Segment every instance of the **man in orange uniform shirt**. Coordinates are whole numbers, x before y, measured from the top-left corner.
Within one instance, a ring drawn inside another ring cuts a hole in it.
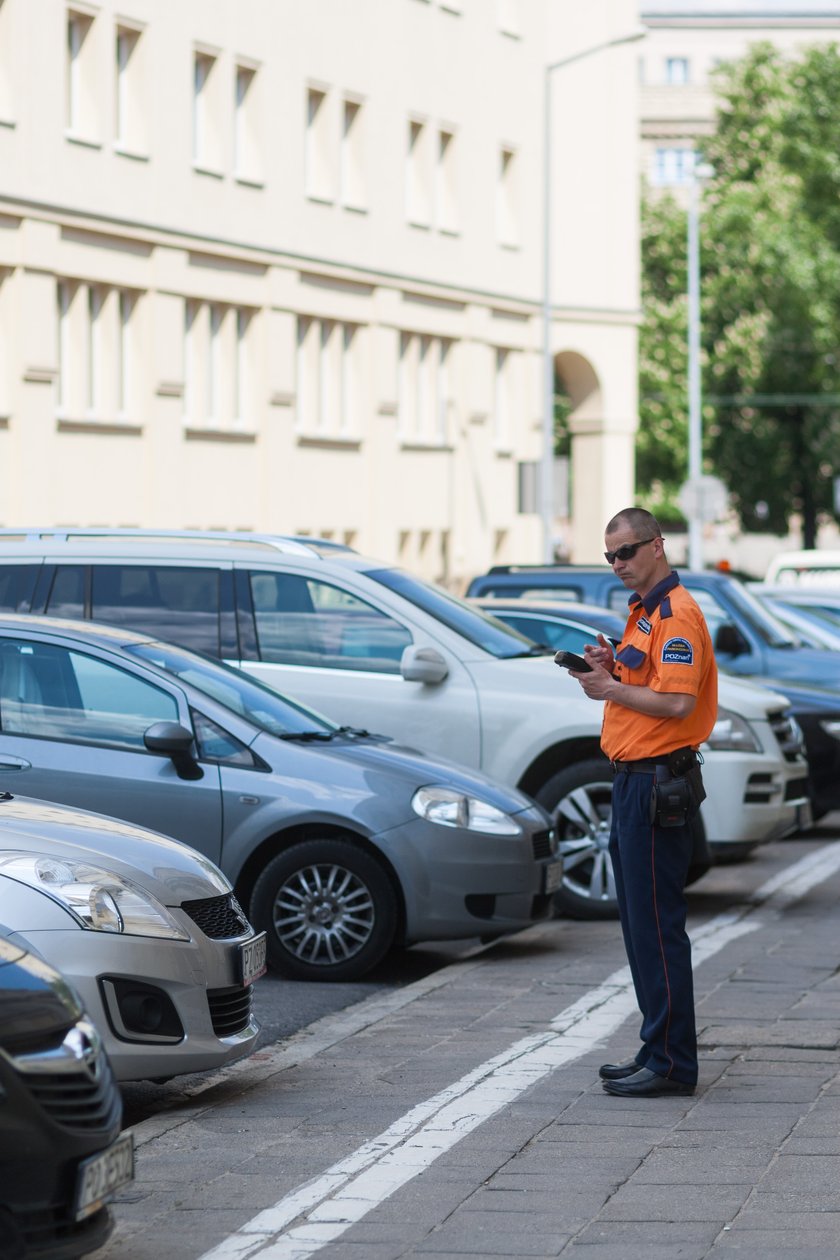
[[[631,508],[618,513],[607,525],[605,558],[632,594],[627,626],[616,656],[604,636],[583,651],[592,672],[573,674],[589,697],[605,701],[601,743],[614,768],[613,809],[610,845],[622,931],[642,1018],[640,1051],[629,1062],[603,1065],[600,1072],[606,1092],[630,1098],[693,1093],[697,1080],[697,1053],[690,943],[685,929],[686,907],[684,888],[692,850],[691,821],[704,795],[696,750],[712,731],[717,711],[717,673],[709,631],[700,609],[669,564],[657,520],[643,509]]]

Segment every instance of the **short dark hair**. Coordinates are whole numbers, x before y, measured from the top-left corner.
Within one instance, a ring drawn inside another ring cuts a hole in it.
[[[661,537],[661,529],[657,520],[651,513],[644,509],[635,507],[620,510],[608,523],[605,530],[606,534],[614,533],[623,526],[627,526],[639,534],[648,537]]]

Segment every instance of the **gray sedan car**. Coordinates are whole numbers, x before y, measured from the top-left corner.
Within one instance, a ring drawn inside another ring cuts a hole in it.
[[[342,728],[209,658],[117,628],[39,618],[0,617],[0,787],[115,815],[186,841],[217,863],[231,880],[256,929],[268,931],[268,961],[284,975],[309,979],[348,979],[362,975],[394,944],[473,937],[492,938],[550,916],[563,869],[548,815],[528,797],[473,770],[452,766],[363,731]]]

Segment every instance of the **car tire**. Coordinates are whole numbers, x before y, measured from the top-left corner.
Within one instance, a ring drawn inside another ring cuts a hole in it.
[[[612,864],[608,849],[612,815],[612,774],[605,758],[594,758],[570,766],[554,775],[536,794],[536,798],[552,816],[564,862],[563,884],[554,897],[555,914],[569,918],[607,920],[618,916]],[[694,843],[691,863],[686,881],[687,886],[703,876],[712,864],[701,822],[698,817],[691,824]]]
[[[271,968],[288,979],[346,981],[362,977],[386,955],[394,940],[398,919],[396,894],[382,865],[349,840],[331,839],[303,841],[286,849],[270,861],[256,881],[250,903],[251,919],[257,929],[267,931],[267,956]]]
[[[605,758],[594,758],[570,766],[551,777],[536,793],[536,799],[552,815],[564,864],[563,883],[554,896],[555,913],[578,919],[608,919],[617,917],[618,909],[608,848],[612,811],[612,774]]]

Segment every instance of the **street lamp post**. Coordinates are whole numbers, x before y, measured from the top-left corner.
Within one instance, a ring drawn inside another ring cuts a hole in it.
[[[551,338],[551,260],[552,214],[552,137],[551,133],[552,107],[551,85],[553,72],[603,50],[642,39],[647,33],[644,28],[638,28],[623,35],[601,42],[546,66],[544,75],[543,182],[544,219],[543,226],[543,442],[540,466],[540,509],[543,537],[543,558],[549,564],[553,559],[554,477],[554,363]]]
[[[688,309],[687,313],[688,383],[688,480],[690,485],[696,488],[696,505],[689,518],[688,560],[690,569],[698,571],[703,567],[703,516],[700,503],[700,491],[702,471],[702,420],[700,350],[700,259],[699,236],[699,198],[701,183],[712,174],[711,168],[703,164],[694,168],[690,179],[687,224]]]

